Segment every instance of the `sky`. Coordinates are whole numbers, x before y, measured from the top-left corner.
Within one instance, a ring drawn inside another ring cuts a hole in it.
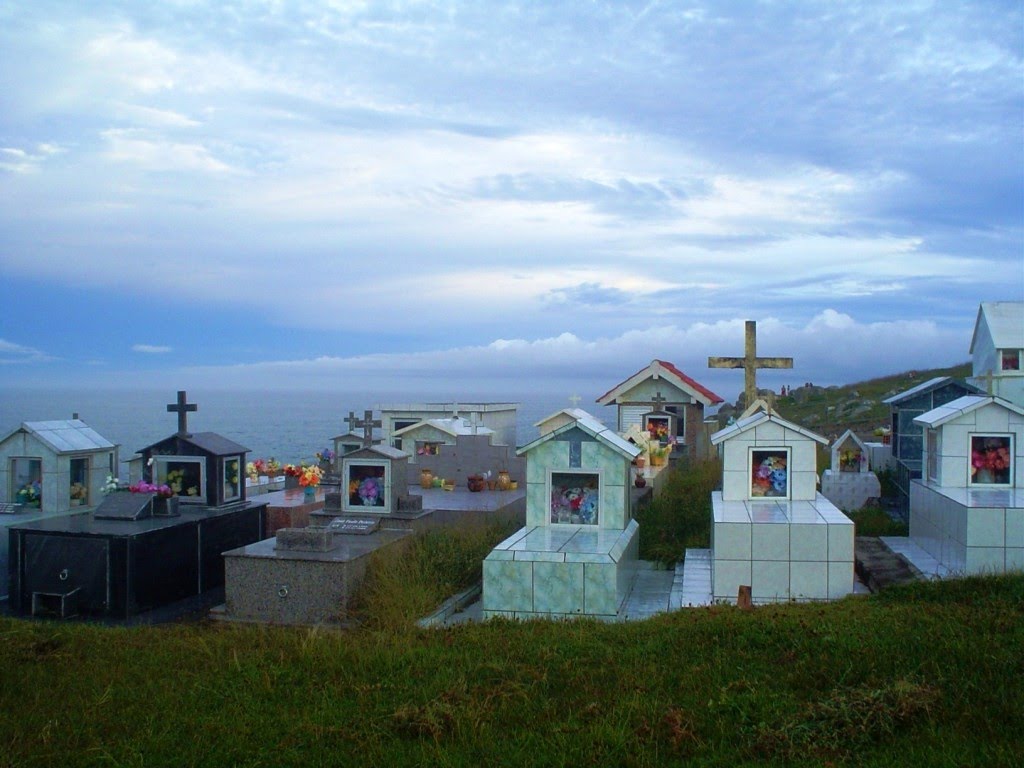
[[[740,372],[707,369],[707,356],[743,354],[743,321],[757,320],[759,355],[794,357],[794,370],[760,374],[765,385],[837,384],[966,361],[980,301],[1024,300],[1024,12],[1019,2],[487,2],[59,2],[0,3],[0,388],[24,386],[379,390],[444,395],[573,390],[595,397],[659,357],[731,400],[743,388]]]

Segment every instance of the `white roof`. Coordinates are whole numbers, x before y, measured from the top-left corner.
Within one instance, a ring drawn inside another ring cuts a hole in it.
[[[984,319],[996,349],[1019,349],[1024,348],[1024,302],[981,302],[969,351],[973,355],[979,329]]]
[[[883,400],[883,404],[890,404],[929,390],[950,379],[953,377],[944,376],[946,377],[936,377],[914,387]]]
[[[366,446],[343,456],[342,459],[357,458],[356,454],[366,451],[372,452],[389,459],[397,459],[408,458],[409,454],[403,451],[390,446],[382,445],[375,445],[371,446]]]
[[[1010,402],[996,396],[987,396],[967,395],[937,407],[915,418],[914,422],[929,428],[935,428],[956,418],[992,404],[998,405],[1020,415],[1024,415],[1024,409]]]
[[[828,445],[828,439],[780,417],[774,413],[770,414],[764,411],[760,411],[747,417],[743,418],[711,435],[710,440],[713,445],[717,444],[733,437],[766,422],[774,423],[786,429],[798,432],[806,437],[822,444]]]
[[[522,455],[541,444],[575,428],[579,428],[596,439],[609,445],[630,459],[636,458],[641,452],[639,448],[626,440],[601,422],[595,417],[581,409],[568,409],[580,414],[573,420],[556,429],[541,436],[530,443],[517,449],[517,455]]]
[[[574,420],[578,420],[580,418],[590,416],[587,412],[579,408],[565,408],[554,412],[543,418],[534,424],[533,426],[538,427],[547,422],[560,415],[565,415]]]
[[[454,437],[462,435],[490,435],[494,433],[492,429],[479,425],[475,427],[469,422],[460,417],[440,419],[428,419],[394,432],[393,436],[398,437],[426,426],[431,426]]]
[[[116,446],[80,420],[74,420],[23,422],[20,427],[9,433],[3,440],[20,431],[25,431],[35,436],[57,453],[68,453],[88,451],[110,450]]]

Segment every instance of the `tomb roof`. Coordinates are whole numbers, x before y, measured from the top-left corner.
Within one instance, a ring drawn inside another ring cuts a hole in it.
[[[590,416],[587,412],[582,409],[576,408],[563,408],[548,415],[536,422],[533,426],[538,427],[560,415],[565,415],[575,420],[580,418]]]
[[[998,349],[1019,349],[1024,348],[1024,302],[982,302],[979,307],[969,353],[974,353],[979,331],[983,322],[987,325],[994,347]]]
[[[1,443],[18,432],[23,431],[31,434],[48,446],[56,453],[109,450],[116,446],[79,419],[65,420],[25,422],[2,438]]]
[[[233,455],[241,453],[248,453],[249,449],[225,437],[213,432],[200,432],[186,435],[176,434],[138,450],[139,454],[176,438],[177,439],[190,444],[212,455],[220,456]]]
[[[473,434],[486,435],[494,434],[494,430],[478,424],[475,429],[473,424],[460,417],[451,418],[428,419],[393,432],[394,436],[399,437],[406,433],[420,429],[425,426],[431,426],[454,437]]]
[[[672,384],[687,393],[706,406],[717,404],[724,402],[722,398],[687,375],[670,362],[655,359],[646,367],[640,370],[598,398],[596,402],[602,405],[610,405],[619,397],[641,382],[651,378],[664,377]]]
[[[409,454],[396,448],[385,445],[379,444],[377,445],[367,446],[351,452],[344,457],[345,459],[352,458],[358,458],[359,454],[367,452],[372,452],[385,458],[397,460],[408,458]]]
[[[935,428],[964,415],[993,404],[1003,407],[1019,415],[1024,415],[1024,409],[1015,404],[998,397],[987,395],[983,396],[967,395],[937,407],[915,418],[913,422],[929,428]]]
[[[824,445],[828,445],[828,439],[794,423],[787,421],[776,414],[759,411],[751,415],[740,419],[735,423],[716,432],[710,436],[711,443],[715,445],[738,435],[761,424],[768,422],[774,423],[788,430],[794,431],[806,437]]]
[[[980,394],[981,390],[974,386],[962,380],[949,376],[933,378],[905,391],[892,396],[883,400],[883,404],[897,404],[905,400],[937,389],[948,384],[956,384]]]
[[[636,458],[641,452],[639,448],[625,439],[609,428],[592,415],[580,409],[568,409],[581,413],[572,420],[558,428],[541,436],[530,443],[517,449],[517,455],[522,455],[532,450],[541,444],[550,440],[573,429],[578,428],[601,442],[605,443],[630,459]]]

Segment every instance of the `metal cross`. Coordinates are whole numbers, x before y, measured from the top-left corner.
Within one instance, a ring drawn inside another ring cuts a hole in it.
[[[708,357],[708,364],[709,368],[743,368],[745,372],[744,392],[746,406],[750,406],[757,397],[756,373],[757,369],[791,369],[793,365],[793,357],[756,357],[756,322],[748,319],[745,323],[745,353],[743,357]]]
[[[196,412],[198,408],[197,404],[193,404],[187,403],[187,398],[186,391],[177,391],[177,402],[166,406],[168,412],[177,413],[178,419],[178,434],[184,436],[188,436],[187,417],[187,413],[192,412]]]

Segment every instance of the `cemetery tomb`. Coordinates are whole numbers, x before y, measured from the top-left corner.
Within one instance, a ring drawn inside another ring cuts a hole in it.
[[[1006,571],[1024,568],[1024,408],[995,396],[965,396],[923,414],[915,419],[924,432],[923,477],[912,483],[910,497],[910,539],[949,570],[968,574]]]
[[[493,431],[495,443],[512,446],[516,444],[516,419],[517,403],[489,403],[485,402],[465,403],[443,402],[383,405],[379,407],[383,443],[410,453],[415,448],[406,444],[402,436],[395,433],[431,419],[447,419],[461,416]]]
[[[665,445],[671,437],[679,450],[701,455],[706,445],[706,434],[703,429],[705,407],[722,403],[723,399],[684,373],[669,361],[653,360],[650,364],[614,387],[597,399],[597,404],[615,407],[615,431],[624,436],[633,426],[648,429],[653,425],[661,442]]]
[[[8,569],[11,611],[23,615],[85,616],[123,620],[182,599],[199,595],[224,583],[223,551],[261,539],[266,504],[246,501],[243,477],[246,449],[214,433],[189,434],[185,414],[195,410],[180,391],[178,403],[167,407],[179,413],[179,432],[141,451],[149,475],[145,480],[170,487],[174,496],[170,502],[155,493],[119,491],[106,495],[92,513],[27,522],[10,528]]]
[[[881,494],[880,484],[877,477],[871,469],[869,448],[852,431],[848,430],[834,442],[831,451],[831,467],[822,473],[821,489],[822,495],[840,508],[849,511],[854,511],[862,508],[872,500],[878,500]]]
[[[638,525],[631,517],[629,502],[631,486],[630,463],[640,450],[585,412],[578,418],[544,434],[517,452],[527,460],[526,526],[496,546],[484,561],[483,617],[505,616],[519,618],[564,618],[584,615],[609,619],[617,619],[635,577],[638,557]]]
[[[409,457],[406,453],[385,445],[363,447],[342,457],[341,510],[345,512],[387,514],[403,510],[422,509],[422,500],[418,497],[410,497],[407,466]]]
[[[970,348],[972,363],[972,377],[969,381],[982,391],[1024,407],[1024,330],[1024,302],[984,302],[980,304]]]
[[[712,596],[715,601],[735,602],[741,587],[750,588],[752,600],[759,603],[793,600],[832,600],[852,593],[854,586],[854,524],[816,489],[816,446],[827,442],[824,438],[764,410],[741,419],[711,436],[711,442],[719,447],[723,463],[723,489],[712,494]]]

